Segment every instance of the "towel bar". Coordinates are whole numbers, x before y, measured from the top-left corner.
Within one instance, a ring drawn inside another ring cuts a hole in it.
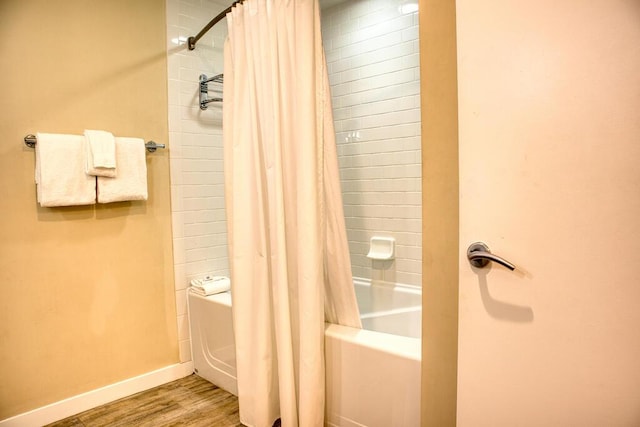
[[[208,83],[213,82],[223,84],[224,80],[223,74],[219,74],[215,76],[211,77],[207,77],[205,74],[201,74],[199,78],[199,102],[201,110],[205,110],[208,108],[208,104],[212,102],[221,102],[224,100],[220,97],[212,98],[208,98]]]
[[[153,141],[149,141],[145,143],[146,150],[151,153],[155,152],[159,148],[165,149],[165,144],[158,144]],[[37,142],[36,136],[32,134],[29,134],[24,137],[24,144],[31,148],[34,148]]]

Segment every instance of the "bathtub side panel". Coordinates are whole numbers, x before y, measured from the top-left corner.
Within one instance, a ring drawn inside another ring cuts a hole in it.
[[[371,347],[363,344],[360,332],[355,332],[350,328],[346,328],[331,324],[325,337],[326,371],[326,420],[328,426],[366,426],[370,427],[403,426],[420,426],[420,370],[419,349],[417,357],[407,357],[375,348],[379,343]],[[367,335],[368,339],[377,335],[383,340],[386,334],[378,334],[362,331]]]
[[[188,302],[193,361],[195,373],[221,388],[237,396],[235,344],[233,333],[231,306],[219,301],[225,295],[208,297],[204,297],[189,293]]]

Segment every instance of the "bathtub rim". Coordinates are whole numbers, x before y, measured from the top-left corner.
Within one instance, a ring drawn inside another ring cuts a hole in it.
[[[349,342],[380,351],[418,361],[421,361],[421,338],[416,338],[365,329],[356,328],[325,322],[325,335],[334,338],[342,339]],[[208,296],[204,296],[195,292],[189,291],[191,296],[202,299],[231,308],[232,303],[230,290],[220,294]]]
[[[359,285],[369,287],[378,287],[387,289],[391,291],[397,291],[410,294],[417,295],[422,295],[422,287],[420,286],[401,283],[384,281],[354,276],[353,277],[354,286]]]
[[[342,339],[352,343],[360,345],[390,354],[403,357],[417,361],[421,361],[421,338],[417,338],[364,329],[359,329],[331,323],[325,322],[325,336]],[[205,296],[193,291],[189,287],[188,291],[190,295],[222,305],[231,308],[232,304],[232,296],[230,290],[215,295]],[[383,283],[382,286],[401,291],[417,294],[421,294],[421,288],[413,286],[399,284]],[[354,286],[357,281],[359,285],[372,286],[379,286],[370,280],[354,277]],[[193,341],[189,344],[193,345]],[[193,347],[191,350],[193,355]]]
[[[385,333],[381,332],[355,328],[331,323],[325,323],[325,338],[329,337],[346,341],[351,343],[378,351],[420,362],[421,360],[421,339]]]

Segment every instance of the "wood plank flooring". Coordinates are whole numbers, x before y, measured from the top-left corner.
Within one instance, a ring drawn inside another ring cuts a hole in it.
[[[192,375],[184,378],[104,405],[51,424],[45,427],[91,427],[110,426],[163,427],[167,426],[222,427],[242,427],[239,418],[237,397],[221,389],[196,375]]]

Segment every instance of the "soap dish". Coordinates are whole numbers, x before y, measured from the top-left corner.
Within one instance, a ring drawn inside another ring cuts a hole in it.
[[[368,258],[376,260],[389,260],[394,259],[395,239],[390,237],[373,236],[370,240],[370,249],[367,255]]]

